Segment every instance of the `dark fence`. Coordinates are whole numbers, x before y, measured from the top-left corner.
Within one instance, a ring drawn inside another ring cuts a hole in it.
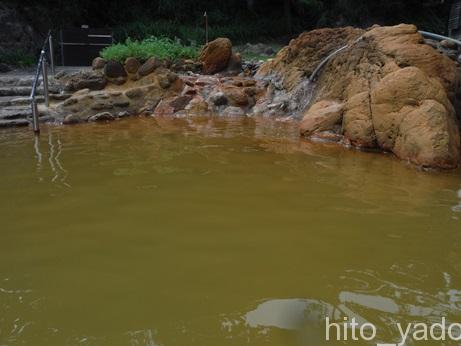
[[[455,38],[459,39],[461,35],[460,25],[461,7],[461,0],[457,0],[453,2],[450,10],[450,14],[448,26],[448,35]]]
[[[94,58],[98,56],[101,50],[105,47],[110,46],[113,42],[113,35],[110,29],[77,28],[79,29],[64,29],[60,31],[61,62],[62,66],[89,66]]]

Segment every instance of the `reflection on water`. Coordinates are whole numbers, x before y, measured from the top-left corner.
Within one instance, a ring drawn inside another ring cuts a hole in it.
[[[308,320],[318,323],[327,317],[331,318],[333,309],[324,303],[317,301],[302,299],[277,299],[267,301],[259,305],[255,310],[248,312],[245,316],[246,325],[253,328],[262,327],[274,327],[291,330],[297,330],[304,326]]]
[[[259,118],[209,118],[179,119],[164,117],[153,119],[128,119],[108,125],[92,124],[70,127],[44,127],[40,137],[35,137],[26,129],[0,131],[0,217],[0,345],[202,345],[325,345],[324,320],[327,315],[339,321],[346,316],[377,325],[379,341],[398,341],[395,322],[436,322],[444,315],[451,321],[461,322],[461,265],[459,260],[461,195],[460,171],[422,172],[387,155],[348,150],[334,145],[299,141],[296,123]]]
[[[453,212],[459,212],[457,213],[461,212],[461,188],[459,191],[458,189],[457,195],[459,199],[459,203],[456,205],[452,207]]]

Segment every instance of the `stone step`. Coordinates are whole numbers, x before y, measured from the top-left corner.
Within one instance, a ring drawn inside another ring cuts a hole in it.
[[[14,87],[0,87],[0,97],[11,96],[30,96],[32,90],[31,86],[16,86]],[[56,86],[50,86],[49,89],[50,94],[59,94],[60,92],[59,88]],[[43,88],[39,87],[37,90],[36,95],[43,95]]]
[[[31,86],[13,86],[11,87],[0,87],[0,96],[29,96],[31,92],[32,88]],[[41,90],[37,90],[38,92]]]
[[[34,76],[3,76],[1,77],[0,78],[0,87],[7,87],[32,86],[34,80]],[[39,80],[40,84],[41,82],[41,77]]]
[[[20,96],[22,97],[14,96],[0,96],[0,108],[4,107],[17,106],[28,106],[31,102],[29,96]],[[62,94],[50,94],[50,100],[53,101],[60,102],[65,100],[71,97],[73,94],[64,93]],[[36,98],[37,103],[40,104],[44,103],[44,95],[37,95]]]
[[[0,76],[0,87],[4,88],[9,87],[32,87],[34,81],[34,77],[32,76],[24,76],[20,77],[14,76]],[[58,84],[54,78],[50,76],[48,80],[50,86],[53,86]],[[40,77],[38,81],[39,88],[42,84],[42,78]]]
[[[4,120],[0,119],[0,128],[12,127],[27,126],[29,125],[29,121],[25,119],[20,119]]]
[[[0,99],[0,108],[4,107],[11,106],[11,100],[15,98],[14,97],[8,96],[1,96]]]
[[[0,120],[24,119],[28,117],[32,116],[32,111],[31,107],[27,106],[12,106],[8,107],[4,107],[0,109]]]
[[[0,107],[19,106],[27,106],[31,104],[30,98],[28,97],[27,97],[5,96],[4,97],[0,97]],[[36,96],[36,100],[38,104],[44,103],[44,96]]]

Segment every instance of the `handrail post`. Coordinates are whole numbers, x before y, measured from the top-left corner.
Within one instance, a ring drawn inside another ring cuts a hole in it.
[[[49,40],[49,48],[50,60],[51,72],[54,77],[55,74],[55,67],[54,58],[53,41],[52,36],[50,33]]]
[[[33,130],[37,135],[40,131],[39,124],[39,116],[37,102],[34,96],[31,100],[32,114],[32,120]]]
[[[47,62],[43,51],[42,68],[42,78],[44,93],[45,103],[48,108],[49,106],[49,93],[48,74],[48,67]]]

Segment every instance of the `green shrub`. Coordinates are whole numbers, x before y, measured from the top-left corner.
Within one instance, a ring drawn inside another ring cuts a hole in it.
[[[0,54],[0,63],[4,63],[8,65],[20,67],[25,67],[33,65],[37,62],[34,56],[30,54],[20,51],[11,51],[9,52],[4,52]]]
[[[160,19],[155,21],[137,21],[124,23],[114,28],[114,34],[116,41],[123,42],[129,37],[136,40],[142,40],[149,36],[176,38],[180,39],[183,43],[200,45],[205,43],[205,30],[203,22],[183,24],[170,20],[164,20]],[[273,39],[281,36],[286,30],[286,25],[284,21],[270,16],[262,17],[236,19],[225,23],[217,23],[212,19],[210,14],[209,37],[210,40],[220,37],[226,37],[230,39],[234,45],[250,42],[256,42],[273,41]],[[293,32],[300,32],[306,29],[300,21],[293,20]]]
[[[198,47],[192,46],[185,46],[170,39],[166,38],[151,37],[141,41],[133,40],[129,38],[123,43],[115,44],[102,50],[100,54],[103,59],[122,62],[129,57],[134,57],[142,61],[144,61],[153,56],[163,59],[171,59],[173,62],[181,59],[195,59],[198,55],[199,50]]]

